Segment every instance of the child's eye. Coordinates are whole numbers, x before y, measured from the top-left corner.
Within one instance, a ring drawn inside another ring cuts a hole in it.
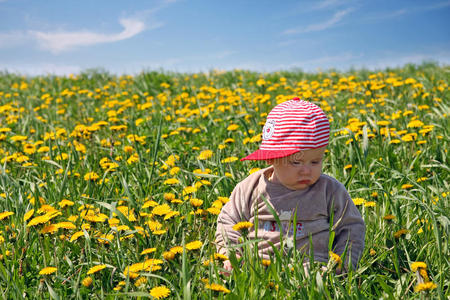
[[[312,161],[313,166],[314,165],[316,165],[320,164],[320,161]]]
[[[302,163],[298,161],[292,161],[291,164],[294,165],[299,165]]]

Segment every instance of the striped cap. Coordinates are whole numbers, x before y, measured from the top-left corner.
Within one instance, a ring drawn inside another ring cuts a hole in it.
[[[264,160],[284,157],[302,150],[320,148],[328,145],[330,129],[329,121],[324,112],[316,104],[301,100],[297,96],[291,100],[279,104],[272,109],[267,118],[262,135],[262,142],[258,150],[240,160]]]

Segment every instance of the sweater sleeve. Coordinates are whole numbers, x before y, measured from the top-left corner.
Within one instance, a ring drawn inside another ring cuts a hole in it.
[[[218,253],[226,255],[228,252],[228,246],[239,244],[239,239],[241,236],[240,232],[232,229],[234,225],[242,221],[248,221],[250,218],[250,213],[249,202],[242,188],[241,184],[238,184],[231,194],[230,199],[223,207],[218,217],[217,223],[217,227],[215,235],[215,240]]]
[[[329,203],[329,213],[333,212],[333,229],[335,232],[335,237],[333,243],[333,252],[341,256],[343,255],[346,248],[347,247],[344,263],[344,268],[348,269],[350,258],[353,269],[355,269],[362,255],[365,241],[365,225],[360,213],[354,204],[349,194],[343,185],[339,182],[339,186],[331,196],[331,199]]]

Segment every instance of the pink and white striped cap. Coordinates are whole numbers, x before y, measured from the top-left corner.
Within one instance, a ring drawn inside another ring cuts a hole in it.
[[[295,153],[301,150],[314,149],[323,147],[328,145],[330,129],[329,121],[324,112],[316,104],[301,100],[297,96],[291,100],[281,103],[274,107],[268,115],[262,134],[262,142],[258,150],[240,160],[264,160],[284,157]]]

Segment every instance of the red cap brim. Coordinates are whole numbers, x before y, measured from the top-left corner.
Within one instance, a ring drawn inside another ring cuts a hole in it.
[[[293,150],[258,150],[245,157],[241,159],[241,161],[248,160],[265,160],[279,158],[285,157],[298,152],[301,150],[291,149]]]

